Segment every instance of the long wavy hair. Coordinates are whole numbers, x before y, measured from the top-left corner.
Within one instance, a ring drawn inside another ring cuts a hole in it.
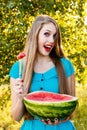
[[[26,44],[24,50],[25,54],[26,53],[24,69],[24,74],[23,76],[25,85],[28,89],[28,93],[29,92],[32,80],[33,73],[34,69],[34,62],[36,57],[37,49],[38,35],[44,24],[49,24],[47,23],[52,22],[56,28],[57,35],[56,36],[55,45],[51,52],[50,51],[50,56],[56,67],[58,72],[59,82],[60,93],[64,93],[69,94],[67,87],[66,78],[64,70],[62,64],[60,60],[61,57],[65,57],[65,56],[62,49],[62,45],[61,34],[59,26],[57,22],[49,16],[47,15],[40,15],[42,16],[38,16],[34,22],[28,34],[27,41],[26,39]]]

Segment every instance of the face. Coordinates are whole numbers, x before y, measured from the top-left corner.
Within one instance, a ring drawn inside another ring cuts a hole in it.
[[[43,26],[39,33],[38,38],[38,54],[42,55],[43,56],[48,56],[53,48],[55,44],[56,33],[56,29],[55,25],[51,22],[48,23],[43,25]]]

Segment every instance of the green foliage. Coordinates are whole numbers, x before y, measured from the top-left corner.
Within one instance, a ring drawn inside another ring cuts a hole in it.
[[[19,130],[20,127],[23,122],[23,120],[20,122],[19,123],[13,120],[11,116],[11,104],[10,89],[9,84],[4,84],[6,85],[1,85],[0,90],[0,130]],[[77,86],[76,91],[76,95],[78,98],[79,103],[76,109],[75,115],[74,116],[72,120],[74,123],[76,127],[76,130],[86,130],[87,126],[87,109],[86,111],[87,105],[87,87],[82,87],[78,86],[80,87]]]
[[[68,57],[73,63],[75,67],[76,73],[77,82],[83,85],[87,83],[87,42],[86,44],[87,38],[87,11],[87,2],[84,0],[66,0],[68,1],[62,0],[44,0],[46,1],[38,0],[1,0],[0,3],[0,12],[1,10],[0,17],[0,26],[1,24],[0,33],[0,60],[0,82],[3,83],[7,81],[8,81],[8,74],[11,67],[13,63],[17,60],[16,57],[19,52],[23,50],[25,44],[25,40],[27,35],[27,33],[35,17],[41,14],[47,14],[53,17],[59,24],[62,31],[62,39],[65,53]]]

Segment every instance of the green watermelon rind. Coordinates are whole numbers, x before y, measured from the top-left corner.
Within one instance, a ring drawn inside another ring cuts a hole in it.
[[[29,113],[32,114],[32,115],[37,117],[41,119],[45,119],[50,118],[51,119],[56,118],[56,117],[60,119],[63,118],[64,118],[70,115],[71,113],[72,115],[72,113],[75,109],[76,105],[76,101],[75,104],[73,101],[74,105],[71,104],[71,106],[69,106],[70,104],[69,102],[69,105],[65,106],[64,105],[58,108],[58,106],[55,106],[55,105],[51,107],[52,106],[43,105],[39,105],[35,104],[35,105],[32,103],[24,101],[24,103]],[[40,108],[44,107],[44,109],[43,110]],[[48,111],[51,110],[51,113]]]
[[[45,119],[50,118],[52,120],[55,118],[62,119],[67,117],[72,114],[75,109],[78,102],[78,98],[76,97],[74,97],[72,101],[64,102],[59,103],[61,102],[45,102],[37,101],[29,100],[25,98],[24,99],[24,103],[28,112],[35,117],[41,119]]]

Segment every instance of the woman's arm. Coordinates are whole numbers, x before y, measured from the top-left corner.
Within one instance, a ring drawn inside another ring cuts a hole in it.
[[[24,84],[22,80],[20,79],[18,79],[10,78],[10,84],[11,90],[12,104],[12,110],[11,108],[12,118],[13,116],[14,120],[19,121],[20,121],[20,120],[22,117],[24,110],[23,97],[27,94],[27,90],[24,88]]]

